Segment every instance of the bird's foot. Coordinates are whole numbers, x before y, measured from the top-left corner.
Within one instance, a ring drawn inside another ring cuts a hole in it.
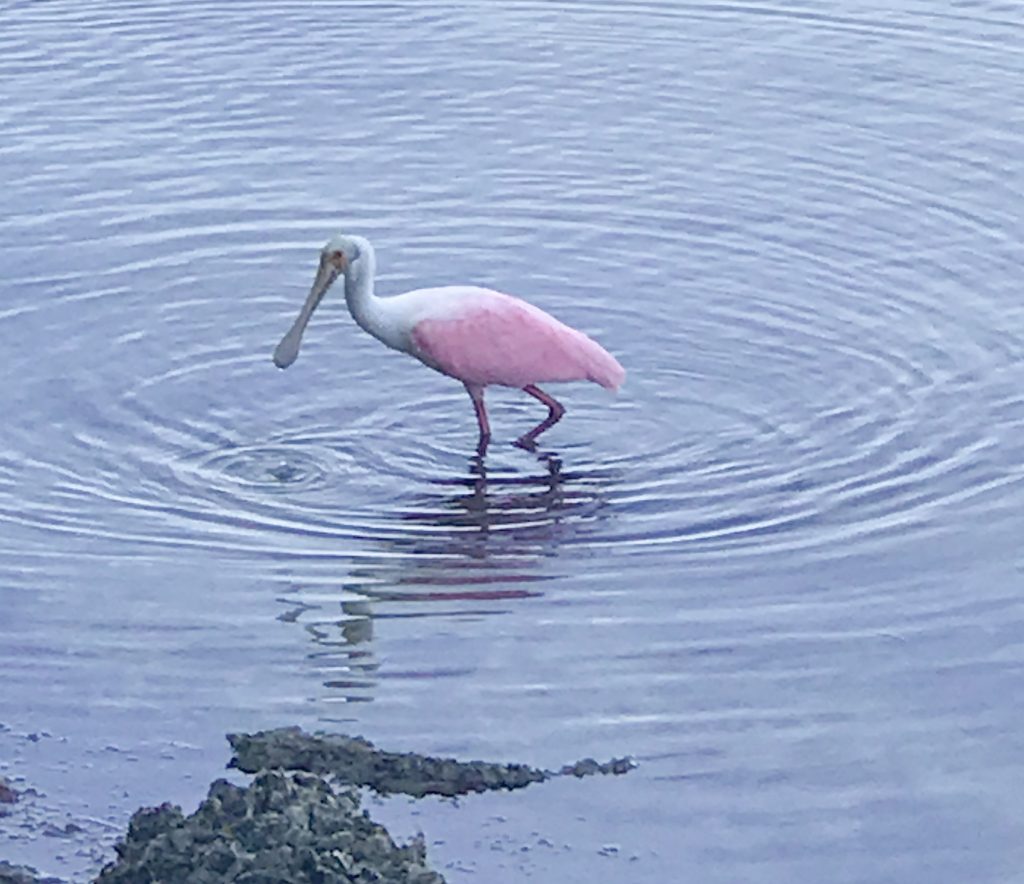
[[[530,452],[535,453],[537,449],[536,435],[531,432],[523,435],[514,441],[513,445]]]

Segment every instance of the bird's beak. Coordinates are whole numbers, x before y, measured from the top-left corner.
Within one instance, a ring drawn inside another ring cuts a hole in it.
[[[297,358],[305,329],[311,317],[325,294],[337,277],[344,264],[343,255],[339,267],[328,255],[324,255],[321,259],[317,274],[306,300],[295,322],[279,343],[273,354],[273,361],[276,366],[283,369],[289,367]]]

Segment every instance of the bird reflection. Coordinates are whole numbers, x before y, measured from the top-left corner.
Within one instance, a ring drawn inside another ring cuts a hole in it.
[[[471,457],[462,476],[435,478],[430,484],[437,488],[407,500],[375,526],[377,554],[362,558],[332,590],[297,587],[284,600],[290,607],[279,619],[302,623],[317,648],[310,656],[324,684],[338,701],[370,700],[380,667],[371,650],[375,621],[428,617],[493,616],[509,613],[509,602],[541,595],[541,583],[558,576],[557,554],[603,519],[603,490],[612,476],[607,470],[566,470],[562,457],[552,452],[535,453],[537,468],[526,474],[490,471],[482,456]],[[404,674],[411,677],[440,677],[454,673],[432,666],[428,671]],[[340,615],[324,616],[324,607],[340,605]]]
[[[444,488],[457,488],[441,496],[423,496],[399,516],[407,524],[428,527],[427,531],[408,535],[401,540],[421,552],[455,553],[475,560],[512,556],[534,557],[554,548],[567,537],[563,528],[567,514],[578,514],[597,502],[593,495],[566,485],[576,477],[565,475],[561,458],[554,454],[541,454],[536,458],[544,471],[534,474],[489,476],[484,458],[478,455],[469,460],[469,476],[434,482]]]

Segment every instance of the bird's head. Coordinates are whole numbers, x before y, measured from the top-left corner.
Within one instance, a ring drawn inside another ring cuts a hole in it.
[[[333,237],[326,243],[321,252],[321,268],[326,264],[335,269],[335,275],[346,272],[351,266],[354,270],[368,245],[367,241],[361,237],[338,234]]]
[[[318,270],[306,301],[295,323],[279,344],[274,353],[273,362],[280,368],[288,368],[297,358],[303,333],[312,315],[328,290],[340,274],[349,279],[359,278],[368,270],[372,275],[373,252],[369,241],[362,237],[339,234],[330,239],[321,250]]]

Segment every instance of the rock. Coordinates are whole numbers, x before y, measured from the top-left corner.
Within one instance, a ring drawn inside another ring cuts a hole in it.
[[[617,774],[627,772],[635,765],[627,759],[618,759],[602,764],[590,759],[563,768],[558,774],[520,764],[505,764],[477,761],[461,762],[454,759],[381,751],[364,738],[339,735],[308,735],[296,726],[248,734],[229,734],[228,739],[236,753],[229,765],[250,773],[273,768],[307,771],[332,776],[344,784],[367,786],[382,794],[402,793],[415,797],[434,794],[451,797],[494,790],[521,788],[557,775]]]
[[[25,866],[15,866],[0,859],[0,884],[63,884],[58,878],[40,876],[36,870]]]
[[[637,766],[631,758],[622,757],[601,764],[591,758],[583,759],[572,765],[565,765],[559,773],[563,775],[569,775],[581,778],[587,776],[599,774],[606,775],[620,775],[628,772]]]
[[[428,867],[422,837],[402,847],[360,807],[360,795],[353,786],[367,786],[381,793],[452,796],[495,789],[515,789],[553,777],[625,773],[635,766],[626,758],[602,764],[588,758],[553,773],[520,764],[502,764],[381,751],[363,738],[340,735],[308,735],[296,727],[228,736],[235,753],[230,765],[257,776],[247,788],[221,779],[213,783],[200,807],[189,817],[170,804],[138,811],[132,818],[126,839],[116,847],[118,858],[104,868],[95,884],[144,884],[179,881],[194,884],[278,884],[282,882],[328,884],[443,884],[442,876]],[[0,884],[24,884],[37,879],[5,879],[0,872]]]
[[[325,884],[414,882],[418,884],[443,884],[443,878],[425,865],[425,852],[421,839],[405,847],[397,845],[384,829],[361,812],[358,792],[347,789],[336,792],[321,776],[265,769],[247,789],[221,780],[212,784],[207,798],[192,816],[185,817],[179,808],[169,805],[138,811],[132,818],[126,840],[117,846],[118,859],[104,868],[96,884],[130,884],[153,881],[186,881],[202,884],[231,881],[240,884],[278,884],[282,881]]]
[[[4,778],[0,777],[0,804],[14,804],[18,799],[18,793]]]

